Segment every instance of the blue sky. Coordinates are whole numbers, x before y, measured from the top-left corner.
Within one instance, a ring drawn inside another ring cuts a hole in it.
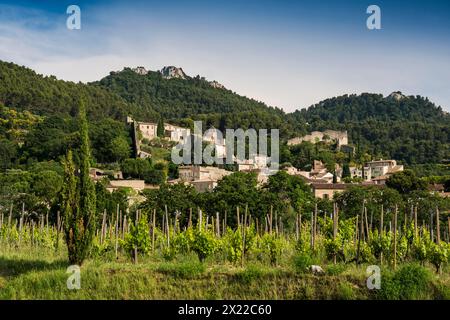
[[[329,97],[350,93],[373,92],[387,94],[399,90],[409,95],[424,95],[450,112],[450,1],[363,1],[359,0],[297,1],[270,0],[182,1],[0,1],[0,59],[28,66],[40,73],[56,75],[60,79],[85,82],[97,80],[114,70],[120,70],[126,66],[142,66],[155,71],[168,64],[182,67],[187,74],[194,76],[199,74],[211,80],[217,80],[233,91],[282,108],[288,112],[309,106]],[[66,9],[72,3],[81,7],[82,29],[70,31],[66,27]],[[381,7],[382,30],[371,31],[366,28],[367,8],[371,3]]]

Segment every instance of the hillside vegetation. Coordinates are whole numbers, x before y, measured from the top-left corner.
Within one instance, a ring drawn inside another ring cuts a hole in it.
[[[298,123],[307,122],[310,130],[319,130],[332,129],[348,131],[350,141],[355,145],[366,150],[370,154],[400,160],[407,164],[438,163],[450,159],[450,115],[425,98],[418,96],[404,97],[399,100],[389,97],[384,98],[381,94],[363,94],[361,95],[349,95],[328,99],[318,104],[289,115]]]
[[[356,146],[360,154],[367,153],[379,158],[393,158],[409,165],[445,163],[450,159],[450,115],[427,99],[419,96],[384,97],[379,94],[345,95],[328,99],[308,108],[289,113],[237,94],[225,88],[215,88],[207,81],[199,76],[182,79],[166,79],[158,72],[149,71],[146,75],[141,75],[128,68],[118,72],[114,72],[97,82],[86,84],[61,81],[52,76],[44,77],[27,68],[21,67],[12,63],[0,62],[0,106],[5,114],[17,113],[24,118],[32,118],[25,124],[16,122],[0,123],[0,137],[13,143],[24,142],[24,146],[20,149],[22,156],[15,157],[26,162],[29,157],[40,160],[55,159],[64,153],[67,145],[77,138],[72,135],[77,126],[72,117],[77,114],[78,102],[82,96],[86,101],[88,117],[98,136],[92,138],[95,157],[99,162],[112,162],[124,157],[127,151],[115,156],[107,150],[114,139],[121,139],[121,145],[132,142],[124,124],[126,115],[131,115],[139,120],[156,121],[161,118],[186,126],[192,126],[192,120],[202,120],[205,129],[213,126],[222,130],[226,128],[279,128],[282,140],[317,130],[334,129],[348,131],[350,143]],[[20,131],[21,136],[19,141],[9,133],[11,129]],[[51,151],[41,146],[45,142]],[[43,117],[37,122],[35,116]]]

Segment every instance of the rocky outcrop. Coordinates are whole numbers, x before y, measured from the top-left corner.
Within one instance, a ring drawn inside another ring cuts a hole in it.
[[[148,72],[144,67],[140,66],[135,68],[134,68],[131,70],[140,75],[144,75],[148,74]]]
[[[210,81],[209,84],[214,88],[221,89],[225,89],[225,87],[223,85],[218,82],[214,80],[215,81]]]
[[[394,99],[393,100],[399,101],[403,99],[408,98],[406,96],[401,93],[403,92],[397,91],[392,93],[386,98],[390,99]]]
[[[166,79],[170,79],[174,78],[185,79],[187,78],[187,76],[184,72],[182,68],[178,68],[174,66],[166,66],[160,70],[161,75]]]

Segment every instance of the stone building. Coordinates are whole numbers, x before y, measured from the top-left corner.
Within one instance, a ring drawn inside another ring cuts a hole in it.
[[[313,191],[315,198],[324,199],[333,199],[334,195],[338,193],[342,192],[346,190],[350,184],[330,184],[328,183],[322,184],[313,183],[312,186]]]
[[[189,184],[191,185],[199,192],[211,191],[216,187],[219,180],[232,173],[232,172],[217,167],[213,167],[209,166],[205,167],[192,165],[185,166],[179,166],[179,179],[173,180],[168,183],[180,183],[178,182]]]
[[[328,140],[329,141],[333,141],[337,143],[338,147],[340,147],[344,145],[348,145],[348,136],[347,131],[343,131],[325,130],[324,132],[314,131],[310,134],[302,137],[298,137],[288,140],[287,144],[290,146],[295,145],[301,144],[303,141],[307,141],[315,144],[315,143]]]

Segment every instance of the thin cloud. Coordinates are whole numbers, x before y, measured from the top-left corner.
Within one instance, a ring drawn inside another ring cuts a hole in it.
[[[238,25],[228,26],[223,20],[205,27],[191,16],[180,18],[161,14],[161,10],[153,12],[128,8],[123,10],[119,7],[93,7],[87,12],[81,11],[84,18],[81,31],[70,31],[65,28],[66,15],[50,13],[42,10],[0,5],[0,59],[25,65],[45,75],[54,75],[64,80],[88,82],[98,80],[112,71],[120,70],[124,67],[142,65],[153,70],[159,69],[165,65],[179,65],[190,75],[201,75],[218,81],[236,92],[284,109],[289,112],[299,108],[307,107],[329,97],[349,93],[374,92],[386,94],[401,89],[407,94],[427,96],[445,109],[450,110],[450,93],[442,85],[450,83],[449,47],[420,47],[413,41],[403,40],[401,46],[386,40],[375,40],[353,37],[335,39],[325,32],[320,39],[318,30],[313,35],[306,29],[299,30],[283,29],[280,25],[275,32],[266,26],[264,33],[257,33],[255,25],[247,29],[239,29]]]

